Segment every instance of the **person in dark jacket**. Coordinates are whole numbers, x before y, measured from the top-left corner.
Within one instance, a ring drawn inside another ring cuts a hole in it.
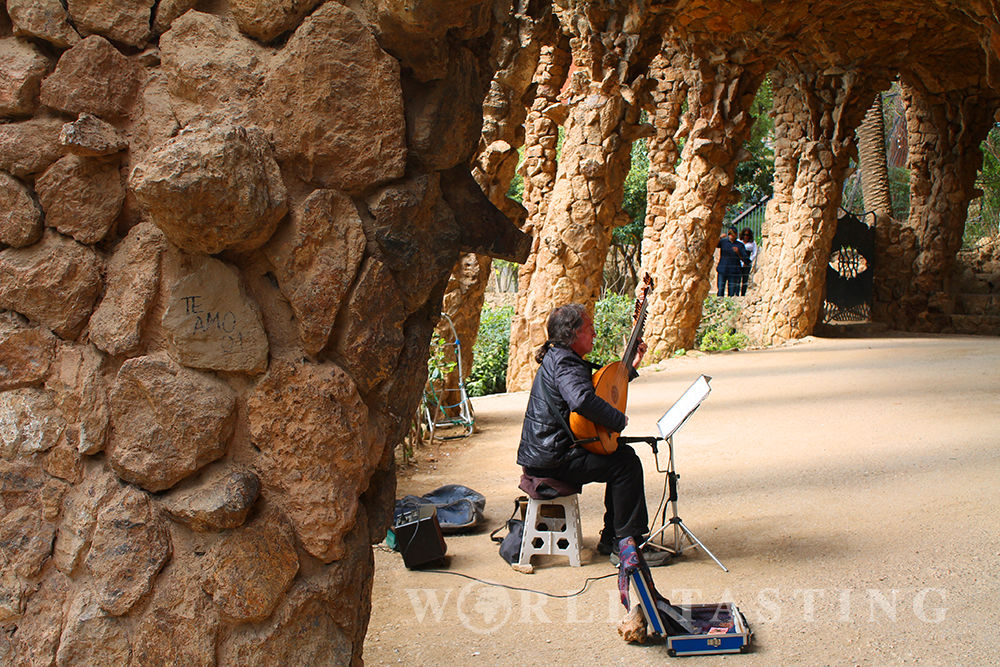
[[[744,244],[737,239],[737,232],[735,227],[730,227],[727,236],[721,237],[717,245],[720,250],[720,256],[717,268],[718,279],[717,283],[718,287],[717,296],[723,297],[727,289],[729,297],[740,296],[740,285],[742,277],[742,264],[744,259],[750,259]]]
[[[610,455],[599,455],[575,445],[567,425],[570,412],[575,412],[613,432],[621,432],[628,423],[627,416],[596,395],[591,379],[592,371],[599,367],[583,359],[592,349],[595,334],[591,317],[582,304],[571,304],[554,309],[547,322],[548,339],[534,356],[541,365],[534,379],[526,410],[517,458],[517,462],[528,476],[554,479],[576,485],[598,482],[606,483],[604,525],[598,550],[606,554],[624,540],[640,538],[649,531],[641,460],[630,446],[622,444]],[[639,346],[634,365],[640,364],[646,348],[644,343]],[[554,414],[545,396],[546,390],[558,414]],[[633,367],[632,378],[637,375]]]

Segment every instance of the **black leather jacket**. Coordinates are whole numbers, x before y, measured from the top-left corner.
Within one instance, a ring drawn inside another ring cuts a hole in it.
[[[595,423],[604,426],[613,432],[619,432],[625,427],[626,419],[624,414],[596,395],[591,379],[592,371],[596,366],[585,360],[568,348],[555,346],[547,352],[535,377],[527,405],[516,463],[524,467],[545,469],[559,466],[571,451],[573,440],[559,419],[551,411],[542,392],[540,383],[545,382],[556,407],[568,423],[569,412],[576,412]]]

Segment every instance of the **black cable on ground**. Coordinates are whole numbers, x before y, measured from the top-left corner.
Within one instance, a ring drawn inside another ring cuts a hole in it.
[[[420,571],[424,572],[444,574],[456,576],[478,582],[484,585],[507,589],[509,590],[529,592],[543,596],[556,599],[564,599],[574,597],[584,593],[592,582],[612,577],[618,577],[618,571],[598,577],[590,577],[585,580],[583,588],[574,593],[562,595],[554,594],[527,588],[518,587],[484,580],[465,574],[453,571],[428,569]]]

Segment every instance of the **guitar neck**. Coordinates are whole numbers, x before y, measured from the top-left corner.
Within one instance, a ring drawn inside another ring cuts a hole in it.
[[[644,299],[637,315],[633,329],[623,354],[622,361],[627,368],[631,368],[636,356],[642,335],[646,313],[647,299]]]

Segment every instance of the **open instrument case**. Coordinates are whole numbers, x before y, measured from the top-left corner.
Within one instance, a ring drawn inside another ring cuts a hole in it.
[[[689,605],[672,605],[662,599],[657,599],[641,571],[636,571],[630,578],[647,622],[647,629],[650,634],[658,635],[664,639],[670,656],[704,655],[730,653],[745,653],[748,649],[753,635],[744,616],[735,605],[728,603]]]

